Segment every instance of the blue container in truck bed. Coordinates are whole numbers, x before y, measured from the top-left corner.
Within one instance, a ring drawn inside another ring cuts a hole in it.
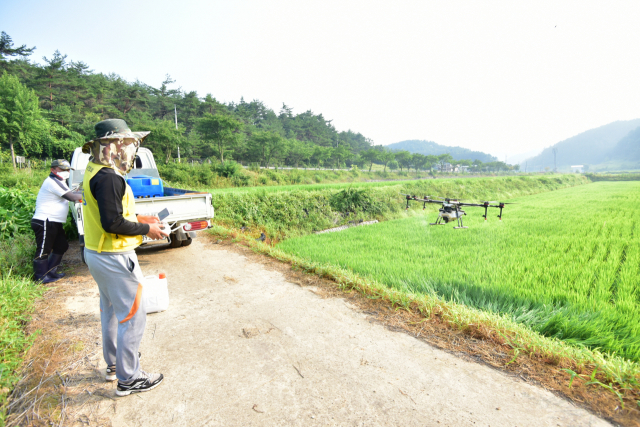
[[[161,179],[145,175],[139,175],[134,177],[133,177],[126,180],[129,185],[132,189],[133,193],[136,198],[141,197],[160,197],[164,196],[163,184]]]

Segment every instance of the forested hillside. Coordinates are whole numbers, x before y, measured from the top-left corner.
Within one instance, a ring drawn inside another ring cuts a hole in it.
[[[417,142],[433,148],[429,150],[402,150],[396,143],[393,151],[383,146],[373,146],[373,142],[360,133],[351,130],[339,131],[322,115],[310,111],[294,114],[292,107],[283,104],[277,113],[258,100],[221,103],[211,93],[202,96],[194,91],[183,90],[169,75],[158,88],[139,81],[129,82],[115,74],[95,73],[84,61],[72,59],[58,51],[38,63],[29,60],[35,49],[26,46],[14,47],[10,36],[2,32],[0,38],[0,159],[10,159],[15,154],[34,158],[69,157],[74,149],[93,137],[95,122],[109,118],[122,118],[134,130],[147,130],[151,132],[144,145],[152,150],[159,163],[171,163],[180,153],[181,158],[231,160],[268,166],[322,166],[334,168],[355,165],[371,170],[374,163],[382,165],[385,169],[429,170],[448,162],[470,166],[474,172],[511,170],[511,167],[486,154],[455,147],[446,147],[424,141]]]
[[[450,147],[438,144],[432,141],[418,140],[407,140],[387,145],[386,148],[393,150],[405,150],[414,153],[419,153],[425,155],[437,155],[449,153],[454,159],[461,159],[478,160],[484,163],[497,161],[497,158],[489,154],[478,151],[474,151],[460,147]]]
[[[107,118],[122,118],[135,130],[152,130],[151,135],[145,143],[162,160],[166,161],[177,156],[178,146],[183,157],[232,159],[265,164],[332,163],[355,159],[358,153],[371,147],[371,142],[361,134],[350,130],[340,132],[322,115],[310,111],[294,114],[292,108],[285,104],[277,113],[257,100],[225,104],[218,101],[210,93],[202,96],[196,92],[182,89],[168,75],[158,88],[139,81],[129,82],[114,74],[95,73],[85,62],[71,59],[58,51],[48,57],[43,57],[43,65],[28,60],[34,48],[13,48],[13,42],[5,32],[0,40],[0,74],[8,73],[34,92],[37,97],[41,116],[48,124],[39,123],[39,129],[30,129],[31,138],[16,142],[16,150],[21,154],[54,157],[68,156],[72,149],[92,137],[94,123]],[[178,130],[174,121],[174,108],[177,112]],[[7,148],[7,137],[2,138],[3,148]]]
[[[557,149],[556,158],[558,170],[566,170],[572,165],[587,165],[591,170],[598,169],[598,165],[608,165],[608,169],[633,168],[640,168],[640,119],[625,121],[617,121],[582,133],[567,139],[547,148],[540,154],[526,161],[528,171],[536,171],[554,167],[553,147]]]
[[[640,126],[631,131],[623,138],[619,141],[609,154],[613,160],[633,162],[640,164]]]

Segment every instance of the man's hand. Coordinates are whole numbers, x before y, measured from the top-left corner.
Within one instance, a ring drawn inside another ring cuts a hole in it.
[[[160,223],[149,223],[150,230],[149,231],[146,235],[148,237],[154,240],[164,239],[164,238],[170,234],[169,232],[165,230],[165,225]],[[150,218],[152,217],[147,217]]]
[[[158,216],[152,215],[137,215],[137,219],[139,223],[148,224],[155,224],[160,222]]]

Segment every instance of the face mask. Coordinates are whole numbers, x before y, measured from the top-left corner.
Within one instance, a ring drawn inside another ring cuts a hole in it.
[[[94,142],[89,148],[92,155],[92,162],[112,168],[122,175],[127,174],[133,167],[137,150],[141,142],[132,138],[104,138]]]
[[[60,171],[62,172],[58,172],[57,175],[64,179],[62,180],[67,180],[69,178],[70,174],[70,172],[68,171]]]

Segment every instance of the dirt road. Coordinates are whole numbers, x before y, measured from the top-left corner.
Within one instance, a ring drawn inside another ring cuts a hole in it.
[[[607,422],[551,393],[483,365],[466,361],[400,332],[394,332],[374,321],[341,298],[323,298],[313,286],[304,288],[287,280],[282,273],[204,237],[185,248],[166,250],[140,249],[139,258],[144,275],[167,272],[171,302],[169,311],[148,315],[146,332],[141,346],[143,369],[164,373],[165,381],[154,391],[115,399],[114,385],[102,383],[97,371],[92,380],[108,391],[104,398],[90,412],[109,417],[114,426],[478,426],[606,426]],[[76,318],[99,317],[97,288],[88,275],[86,281],[66,300],[67,307]],[[89,419],[89,405],[76,412],[75,420]],[[104,373],[104,363],[97,351],[94,360]],[[99,323],[93,322],[91,326],[99,337]]]

